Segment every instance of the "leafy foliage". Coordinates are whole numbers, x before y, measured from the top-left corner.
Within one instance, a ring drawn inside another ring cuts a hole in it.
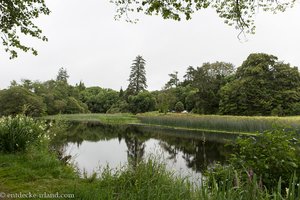
[[[158,94],[156,98],[157,102],[157,108],[159,112],[164,113],[166,114],[168,111],[169,107],[168,98],[168,94],[165,93],[167,92],[163,92],[159,94]]]
[[[128,103],[124,100],[119,100],[115,103],[114,103],[106,113],[125,113],[129,112],[129,107]]]
[[[31,91],[19,86],[15,86],[15,87],[8,88],[10,89],[0,91],[0,116],[7,115],[14,115],[18,114],[23,113],[27,115],[36,117],[45,114],[46,109],[46,105],[44,103],[42,98],[32,92]]]
[[[128,100],[129,104],[129,111],[133,113],[141,113],[145,112],[152,111],[154,110],[156,105],[156,101],[154,97],[149,92],[145,91],[146,92],[140,92],[138,95],[134,96],[129,96]]]
[[[105,113],[114,105],[118,102],[119,98],[118,92],[115,91],[111,89],[105,89],[98,87],[90,87],[81,92],[81,100],[85,103],[87,104],[89,110],[94,113]]]
[[[14,117],[9,116],[0,118],[0,151],[9,153],[13,153],[27,150],[28,147],[39,141],[44,134],[45,133],[45,129],[44,125],[40,122],[34,121],[32,118],[21,115],[18,115]]]
[[[42,30],[38,26],[34,24],[34,19],[38,18],[41,15],[49,15],[50,11],[47,7],[44,0],[0,0],[0,28],[2,43],[5,48],[5,51],[10,53],[10,59],[17,57],[17,49],[27,52],[27,51],[31,51],[35,55],[37,55],[37,51],[33,48],[25,45],[21,43],[20,39],[19,34],[28,35],[32,37],[47,41],[46,37],[42,35]]]
[[[192,73],[191,85],[199,90],[194,97],[196,102],[194,108],[194,112],[204,114],[217,114],[219,110],[220,95],[219,92],[221,87],[225,85],[229,76],[233,74],[234,70],[234,66],[230,63],[220,62],[213,63],[203,63],[203,65],[195,70],[192,70],[193,74]]]
[[[235,168],[243,172],[250,178],[254,173],[261,177],[261,180],[264,185],[269,188],[274,188],[277,184],[281,177],[283,187],[288,187],[289,181],[292,175],[295,171],[299,176],[300,172],[299,144],[298,137],[294,131],[279,129],[268,131],[261,133],[256,137],[243,138],[239,138],[236,143],[236,152],[231,159],[231,163]]]
[[[183,0],[172,0],[168,1],[164,0],[153,0],[149,1],[143,0],[144,1],[134,0],[111,0],[117,7],[117,11],[116,18],[119,19],[125,16],[128,21],[132,21],[128,16],[128,12],[142,12],[147,15],[154,15],[152,14],[161,15],[165,19],[171,19],[179,21],[184,17],[187,20],[191,19],[193,13],[202,9],[211,8],[215,10],[218,14],[220,18],[224,19],[224,22],[230,26],[234,26],[239,29],[248,33],[255,33],[255,28],[254,21],[255,15],[258,10],[270,11],[274,13],[281,11],[285,11],[288,7],[292,7],[296,0],[278,1],[265,0],[247,1],[226,1],[212,0],[214,1],[206,0],[199,1]]]
[[[221,96],[220,107],[220,112],[223,114],[246,115],[269,115],[273,114],[280,115],[286,115],[297,114],[298,109],[296,104],[300,99],[299,91],[300,83],[300,75],[297,68],[284,63],[277,61],[277,57],[261,53],[249,55],[246,61],[243,62],[242,66],[237,69],[234,80],[230,82],[222,88],[220,92]]]
[[[178,112],[182,112],[184,109],[184,104],[180,101],[178,101],[175,106],[175,111]]]

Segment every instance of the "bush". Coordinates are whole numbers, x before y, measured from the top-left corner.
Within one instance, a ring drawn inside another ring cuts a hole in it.
[[[180,101],[176,103],[175,107],[175,111],[178,112],[182,112],[184,110],[184,106],[182,102]]]
[[[296,171],[299,177],[299,167],[300,163],[299,150],[299,142],[296,133],[293,131],[278,128],[278,129],[263,132],[256,137],[243,138],[239,138],[236,143],[235,149],[235,153],[231,159],[230,162],[235,168],[243,173],[247,179],[254,174],[261,178],[263,185],[270,189],[276,187],[278,182],[281,177],[283,187],[288,187],[290,177]]]
[[[118,101],[112,105],[106,113],[112,114],[115,113],[124,113],[129,112],[128,107],[129,106],[127,102],[123,100],[120,100]]]
[[[152,111],[155,109],[156,104],[156,100],[153,95],[149,92],[147,91],[143,91],[145,92],[141,92],[135,96],[130,95],[128,98],[129,110],[131,112],[135,114],[138,113],[142,113]]]
[[[40,122],[34,121],[32,118],[21,115],[18,115],[14,117],[9,116],[0,118],[0,152],[12,153],[16,152],[25,151],[31,145],[37,142],[43,135],[45,131],[45,126]]]

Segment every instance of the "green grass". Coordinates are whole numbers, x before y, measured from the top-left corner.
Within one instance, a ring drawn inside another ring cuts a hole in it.
[[[173,172],[167,170],[164,164],[150,159],[141,163],[136,167],[128,166],[115,170],[106,167],[100,174],[95,174],[89,177],[84,178],[80,178],[72,168],[58,161],[52,153],[47,152],[36,149],[26,153],[10,154],[0,154],[0,192],[11,193],[28,193],[39,194],[48,193],[71,194],[75,196],[75,199],[96,200],[108,199],[131,200],[145,199],[158,200],[172,199],[179,200],[185,199],[190,200],[198,199],[205,200],[222,200],[233,199],[250,200],[254,199],[267,200],[271,199],[290,200],[297,200],[300,193],[300,189],[297,185],[296,177],[291,182],[289,188],[290,193],[285,194],[286,188],[281,188],[281,182],[278,183],[278,189],[274,191],[268,191],[264,188],[260,188],[254,177],[253,182],[241,183],[236,187],[233,180],[226,176],[220,186],[214,179],[210,185],[205,183],[205,179],[201,186],[194,185],[185,178],[181,177],[175,176]]]
[[[101,174],[97,174],[84,178],[80,178],[73,168],[62,163],[53,154],[40,149],[34,149],[28,153],[6,154],[0,153],[0,192],[13,193],[29,193],[41,194],[46,193],[74,194],[76,199],[125,199],[192,199],[196,199],[190,184],[182,179],[173,175],[173,173],[166,170],[165,166],[157,162],[150,160],[139,165],[135,168],[128,166],[115,170],[106,167]]]
[[[135,115],[125,113],[123,114],[68,114],[49,116],[43,117],[43,119],[75,121],[96,121],[107,124],[134,124],[157,125],[167,127],[174,127],[183,129],[187,129],[205,131],[231,133],[254,133],[272,129],[275,126],[282,126],[300,129],[300,116],[287,117],[263,116],[233,116],[211,115],[183,114],[169,113],[165,115],[155,112],[151,112],[147,113]]]
[[[109,124],[123,124],[136,123],[140,121],[134,116],[136,115],[125,113],[122,113],[118,114],[62,114],[60,115],[46,116],[41,119],[59,120],[72,121],[98,121],[102,123]]]
[[[167,115],[155,113],[146,114],[148,113],[138,115],[138,118],[142,124],[156,125],[194,129],[206,130],[215,131],[234,132],[239,133],[251,133],[260,132],[271,129],[275,126],[285,126],[292,127],[298,129],[300,128],[300,116],[290,117],[281,117],[249,116],[232,116],[210,115],[182,114],[169,113]]]
[[[76,172],[72,167],[63,165],[57,158],[55,154],[49,153],[46,149],[42,149],[38,148],[38,149],[31,150],[26,153],[6,154],[0,153],[0,188],[7,192],[33,192],[37,193],[62,191],[70,185],[77,176]]]

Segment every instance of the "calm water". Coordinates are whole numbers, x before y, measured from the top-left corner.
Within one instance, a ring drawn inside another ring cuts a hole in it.
[[[154,156],[166,163],[168,169],[172,170],[176,173],[184,176],[188,175],[194,180],[201,178],[203,171],[218,161],[224,163],[231,151],[231,149],[225,145],[227,139],[231,140],[235,138],[226,134],[208,134],[191,131],[180,131],[173,129],[166,129],[138,126],[105,126],[98,123],[73,123],[66,134],[57,139],[57,144],[63,151],[65,156],[70,154],[72,157],[71,161],[75,164],[82,173],[92,174],[94,172],[98,172],[107,165],[111,168],[118,168],[127,164],[134,165],[143,159]]]

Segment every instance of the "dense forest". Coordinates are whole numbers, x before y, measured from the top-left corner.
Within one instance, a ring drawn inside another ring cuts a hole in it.
[[[202,114],[247,115],[271,115],[284,116],[300,114],[300,76],[298,68],[278,60],[276,56],[260,53],[255,53],[249,55],[242,65],[236,68],[230,63],[223,62],[205,63],[198,67],[189,66],[186,71],[183,80],[179,80],[177,72],[169,74],[170,78],[161,91],[147,91],[146,62],[140,55],[132,63],[128,87],[119,91],[98,87],[86,87],[84,83],[80,82],[74,86],[68,83],[68,74],[66,69],[60,68],[55,79],[42,82],[24,79],[19,83],[12,81],[9,88],[0,90],[0,116],[22,113],[32,116],[79,113],[117,113],[124,112],[139,113],[151,111],[168,112],[180,112],[184,111]]]

